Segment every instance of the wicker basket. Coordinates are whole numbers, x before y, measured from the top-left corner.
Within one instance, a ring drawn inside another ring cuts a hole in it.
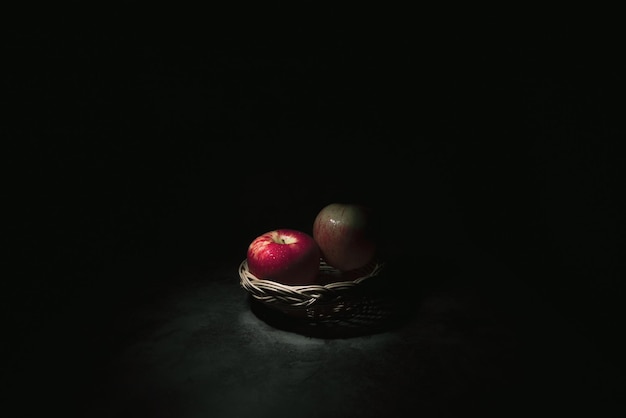
[[[348,272],[339,271],[320,260],[319,277],[320,284],[311,285],[291,286],[255,277],[248,269],[247,261],[245,260],[239,265],[240,286],[249,293],[251,297],[268,307],[279,311],[291,317],[302,318],[311,321],[319,321],[340,318],[345,318],[361,311],[367,297],[366,284],[371,283],[384,270],[384,263],[375,261],[362,268]]]

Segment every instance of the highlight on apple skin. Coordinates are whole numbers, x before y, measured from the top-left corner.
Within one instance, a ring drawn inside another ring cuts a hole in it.
[[[341,271],[349,271],[363,267],[373,260],[379,247],[374,229],[373,213],[370,209],[360,204],[335,202],[327,205],[321,209],[314,220],[313,229],[313,237],[320,249],[322,257],[327,264]]]
[[[254,239],[249,245],[247,252],[248,270],[259,279],[269,280],[288,285],[308,285],[315,284],[318,276],[321,253],[318,245],[311,235],[299,230],[291,229],[276,229],[262,234]]]

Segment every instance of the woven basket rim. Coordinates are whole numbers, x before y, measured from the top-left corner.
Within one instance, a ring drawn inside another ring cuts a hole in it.
[[[259,279],[248,270],[247,260],[243,259],[239,266],[240,285],[255,298],[266,304],[285,309],[296,309],[309,308],[313,305],[334,303],[367,279],[377,276],[384,267],[384,263],[379,260],[375,260],[363,268],[351,272],[358,275],[355,279],[330,282],[326,284],[296,285],[292,286],[265,279]],[[328,265],[324,260],[320,258],[320,273],[338,273],[338,270]]]

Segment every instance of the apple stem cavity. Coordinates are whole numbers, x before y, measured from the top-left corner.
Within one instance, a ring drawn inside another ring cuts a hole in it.
[[[284,236],[279,232],[277,231],[272,234],[271,239],[276,243],[286,245],[294,243],[298,241],[296,240],[291,237],[287,236],[288,237]]]

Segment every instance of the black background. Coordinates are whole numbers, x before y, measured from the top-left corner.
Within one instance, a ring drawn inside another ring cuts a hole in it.
[[[624,137],[624,67],[620,61],[618,30],[605,26],[537,24],[433,22],[426,18],[413,22],[343,16],[326,20],[294,17],[290,21],[222,24],[220,16],[186,19],[177,24],[125,22],[106,26],[85,19],[82,24],[22,27],[5,36],[3,94],[6,108],[2,149],[4,228],[6,266],[2,286],[4,316],[21,340],[52,324],[54,316],[68,311],[78,299],[90,307],[87,320],[104,321],[118,303],[133,303],[191,272],[242,260],[249,240],[278,226],[309,230],[317,210],[330,201],[360,201],[381,209],[401,260],[425,253],[454,258],[470,247],[492,254],[566,317],[596,340],[621,368],[624,260],[624,190],[621,175],[625,158],[618,148]]]

